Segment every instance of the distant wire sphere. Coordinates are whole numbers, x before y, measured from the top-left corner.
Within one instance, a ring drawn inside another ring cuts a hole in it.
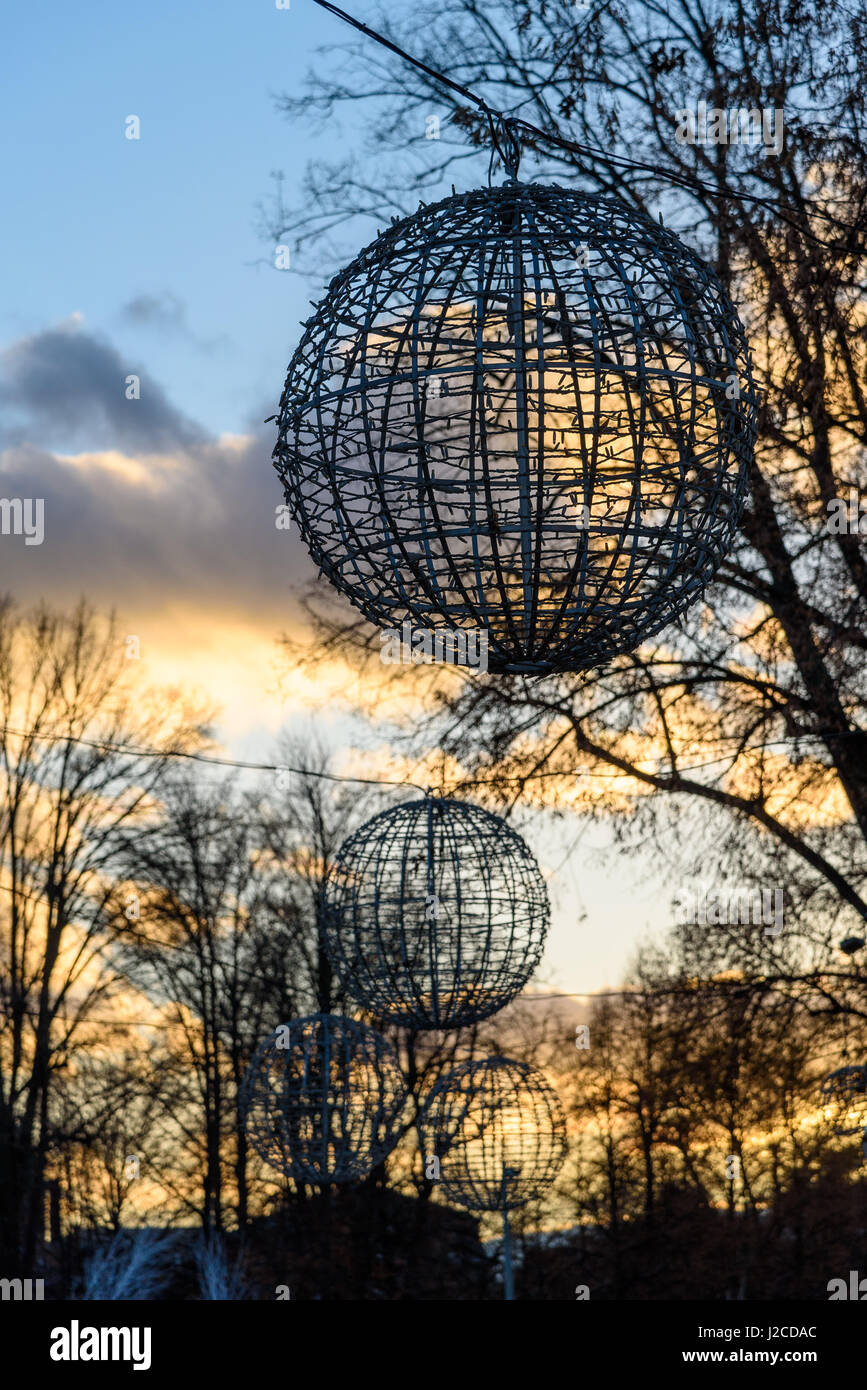
[[[447,1200],[477,1211],[508,1211],[541,1197],[556,1177],[566,1154],[565,1119],[558,1097],[541,1072],[527,1064],[498,1057],[463,1064],[436,1084],[421,1115],[420,1130],[424,1158],[437,1157],[440,1163],[439,1189]]]
[[[405,1086],[394,1049],[380,1034],[365,1024],[333,1014],[314,1014],[281,1026],[263,1043],[253,1059],[244,1086],[242,1101],[248,1138],[263,1159],[296,1181],[314,1184],[338,1183],[362,1179],[389,1154],[399,1136],[398,1125],[406,1100]]]
[[[837,1136],[858,1134],[867,1127],[867,1065],[847,1065],[827,1075],[820,1088],[820,1098],[825,1122]]]
[[[528,845],[499,817],[473,804],[430,795],[380,813],[355,832],[339,849],[324,890],[322,920],[328,957],[348,994],[376,1015],[416,1029],[456,1029],[494,1014],[520,992],[540,961],[550,912],[546,885]]]
[[[744,499],[756,432],[756,401],[745,332],[734,307],[713,271],[674,234],[621,201],[564,188],[513,183],[450,197],[392,225],[332,281],[291,360],[280,405],[274,464],[314,562],[370,621],[392,632],[403,626],[452,634],[487,633],[488,670],[501,672],[577,671],[606,663],[661,630],[702,594],[731,545]]]

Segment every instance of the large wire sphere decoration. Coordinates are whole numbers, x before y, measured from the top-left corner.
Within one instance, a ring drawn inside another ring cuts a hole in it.
[[[474,1211],[508,1211],[542,1197],[556,1177],[566,1154],[566,1121],[556,1093],[539,1070],[523,1062],[496,1057],[462,1064],[434,1087],[421,1115],[419,1129],[424,1158],[438,1157],[440,1166],[439,1191],[450,1201]]]
[[[665,627],[699,597],[730,548],[745,495],[756,430],[756,400],[745,333],[734,306],[713,271],[673,233],[617,199],[564,188],[513,182],[448,198],[392,225],[332,281],[291,360],[279,409],[274,464],[311,555],[326,577],[372,622],[393,632],[406,622],[423,629],[488,633],[488,670],[500,672],[576,671],[602,665]]]
[[[859,1133],[867,1127],[867,1065],[847,1065],[832,1072],[824,1080],[820,1088],[820,1104],[822,1108],[822,1118],[835,1135],[851,1135]]]
[[[352,835],[338,850],[323,892],[322,930],[328,956],[347,993],[375,1015],[415,1029],[456,1029],[493,1015],[519,993],[539,963],[551,913],[545,881],[528,845],[500,817],[474,804],[429,795],[378,814]]]
[[[361,1180],[387,1156],[399,1138],[399,1123],[406,1101],[406,1088],[394,1049],[380,1034],[365,1024],[334,1014],[313,1014],[282,1025],[257,1049],[243,1087],[242,1104],[248,1138],[261,1157],[288,1177],[312,1185]]]

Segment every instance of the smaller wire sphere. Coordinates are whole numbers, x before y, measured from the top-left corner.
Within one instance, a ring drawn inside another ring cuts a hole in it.
[[[820,1094],[824,1119],[834,1134],[841,1135],[857,1134],[867,1127],[867,1065],[849,1065],[834,1071],[821,1083]]]
[[[397,1127],[406,1101],[406,1090],[394,1049],[379,1033],[362,1023],[334,1014],[313,1014],[280,1026],[256,1051],[245,1081],[242,1103],[247,1134],[255,1149],[265,1161],[296,1181],[319,1184],[354,1181],[365,1177],[391,1151],[399,1136]]]
[[[425,1160],[434,1155],[440,1160],[441,1190],[447,1199],[473,1211],[509,1211],[541,1197],[556,1177],[566,1153],[565,1119],[558,1097],[541,1072],[528,1064],[497,1057],[463,1064],[435,1085],[421,1117],[420,1132]]]
[[[415,1029],[455,1029],[491,1016],[519,993],[539,962],[548,926],[549,906],[545,882],[529,847],[501,818],[477,806],[431,795],[377,815],[346,841],[338,852],[324,892],[323,931],[329,957],[348,994],[378,1016]]]

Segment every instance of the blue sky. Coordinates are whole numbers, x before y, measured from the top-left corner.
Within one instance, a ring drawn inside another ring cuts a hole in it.
[[[275,110],[273,95],[296,86],[318,43],[337,38],[338,22],[303,0],[284,11],[266,3],[172,4],[157,0],[139,8],[91,0],[84,6],[18,6],[6,21],[4,73],[0,102],[7,139],[3,155],[6,214],[0,224],[0,252],[7,272],[0,316],[0,336],[7,342],[79,312],[92,330],[106,334],[134,362],[146,354],[148,368],[192,417],[209,422],[215,433],[244,429],[252,410],[277,398],[299,318],[305,317],[314,282],[253,264],[270,252],[256,232],[256,203],[269,194],[271,170],[284,169],[290,188],[317,147],[333,151],[333,137],[293,130]],[[148,325],[125,318],[123,308],[139,296],[151,296],[167,308],[165,322]],[[141,117],[141,139],[126,140],[123,121],[131,113]]]
[[[280,273],[264,263],[272,253],[257,228],[257,203],[269,194],[272,170],[284,170],[290,200],[309,158],[335,158],[344,148],[341,132],[293,128],[275,111],[275,94],[297,90],[318,45],[347,39],[337,20],[303,0],[282,11],[267,3],[172,4],[159,0],[141,8],[91,2],[85,7],[19,5],[5,24],[0,119],[8,137],[2,155],[6,203],[0,231],[5,290],[0,310],[0,464],[5,494],[47,497],[47,542],[40,550],[4,550],[4,583],[24,600],[42,595],[60,604],[85,591],[100,606],[117,605],[142,643],[143,678],[190,681],[221,704],[224,747],[243,757],[270,757],[280,728],[318,735],[335,746],[355,738],[376,749],[382,738],[349,718],[336,695],[346,678],[339,669],[316,687],[281,669],[273,644],[310,569],[305,554],[272,525],[279,489],[269,463],[273,427],[261,423],[275,408],[302,317],[337,267],[323,262],[316,277]],[[552,879],[555,914],[543,978],[562,989],[583,990],[616,983],[644,927],[664,916],[663,902],[644,862],[612,872],[594,853],[608,844],[605,828],[580,826],[568,819],[552,829],[534,818],[526,832]],[[118,402],[126,373],[141,373],[142,397],[133,414]],[[129,115],[140,117],[140,140],[124,138]]]

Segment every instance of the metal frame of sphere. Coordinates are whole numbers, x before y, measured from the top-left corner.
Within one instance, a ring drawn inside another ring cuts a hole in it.
[[[493,1015],[519,993],[540,961],[551,912],[546,885],[528,845],[501,818],[474,804],[429,795],[376,815],[347,840],[338,851],[323,893],[322,927],[325,946],[334,969],[347,992],[374,1015],[414,1029],[458,1029]]]
[[[406,1101],[405,1083],[393,1048],[380,1034],[366,1024],[335,1014],[313,1014],[282,1025],[261,1045],[253,1059],[243,1087],[242,1106],[249,1141],[266,1162],[294,1180],[314,1185],[361,1180],[388,1155],[399,1137],[399,1123]]]
[[[488,633],[488,669],[495,672],[579,671],[604,664],[660,631],[699,597],[730,547],[743,503],[756,432],[756,399],[745,332],[734,307],[713,271],[674,234],[618,199],[510,180],[504,185],[452,196],[393,224],[332,281],[291,360],[279,409],[274,464],[312,557],[329,580],[374,624],[393,631],[404,625],[447,634]]]
[[[847,1065],[829,1074],[824,1080],[820,1088],[820,1101],[825,1111],[825,1119],[834,1134],[844,1136],[860,1133],[867,1128],[867,1065]]]
[[[539,1070],[526,1063],[497,1057],[462,1063],[434,1087],[421,1115],[420,1131],[425,1159],[436,1156],[440,1164],[440,1190],[448,1200],[474,1211],[510,1211],[542,1197],[562,1166],[566,1150],[566,1121],[556,1093]]]

